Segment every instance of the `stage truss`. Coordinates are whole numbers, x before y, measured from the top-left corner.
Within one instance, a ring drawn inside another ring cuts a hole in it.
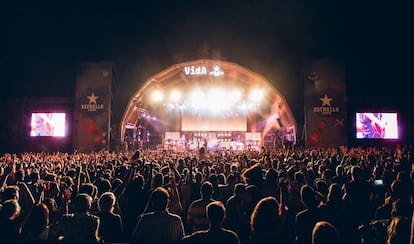
[[[168,150],[197,150],[202,146],[212,150],[223,149],[243,150],[241,149],[277,146],[284,141],[296,142],[297,124],[286,100],[274,86],[262,76],[237,64],[223,61],[202,59],[173,65],[148,79],[140,89],[136,91],[130,99],[122,117],[120,129],[120,142],[133,148],[141,147]]]

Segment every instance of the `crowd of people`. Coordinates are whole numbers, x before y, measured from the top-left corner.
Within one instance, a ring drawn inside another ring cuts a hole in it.
[[[95,152],[50,153],[30,152],[18,154],[6,153],[0,157],[0,243],[227,243],[251,244],[260,243],[289,243],[298,244],[343,243],[413,243],[414,223],[413,211],[414,197],[414,163],[411,145],[385,147],[353,147],[269,149],[264,147],[259,150],[235,151],[226,150],[212,151],[203,150],[179,152],[138,150],[118,152],[103,151]]]

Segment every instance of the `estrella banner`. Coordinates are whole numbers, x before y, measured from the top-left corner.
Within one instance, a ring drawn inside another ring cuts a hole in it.
[[[325,147],[346,145],[347,141],[346,94],[345,69],[343,64],[334,60],[328,59],[313,59],[305,70],[304,84],[305,122],[305,142],[307,147]]]
[[[82,63],[78,64],[75,94],[74,115],[74,149],[80,152],[87,152],[98,151],[108,149],[109,141],[110,120],[111,108],[111,96],[112,74],[112,63],[108,62],[98,62],[96,63]]]

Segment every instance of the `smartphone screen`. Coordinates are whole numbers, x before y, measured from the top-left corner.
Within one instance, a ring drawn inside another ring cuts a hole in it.
[[[382,186],[383,184],[383,180],[381,179],[376,179],[378,180],[374,180],[374,185],[378,186]]]

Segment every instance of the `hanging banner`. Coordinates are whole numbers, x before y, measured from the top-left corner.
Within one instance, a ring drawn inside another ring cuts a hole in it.
[[[305,142],[307,147],[322,147],[346,145],[347,141],[346,97],[345,70],[342,63],[338,63],[333,60],[327,59],[317,59],[311,61],[305,72],[305,80],[304,88],[305,94],[304,98],[305,108],[305,121],[306,135]]]
[[[85,152],[98,151],[108,149],[109,141],[110,120],[111,108],[111,95],[112,73],[112,64],[107,62],[101,62],[97,63],[82,63],[77,66],[77,75],[75,95],[74,116],[74,149],[80,152]]]

